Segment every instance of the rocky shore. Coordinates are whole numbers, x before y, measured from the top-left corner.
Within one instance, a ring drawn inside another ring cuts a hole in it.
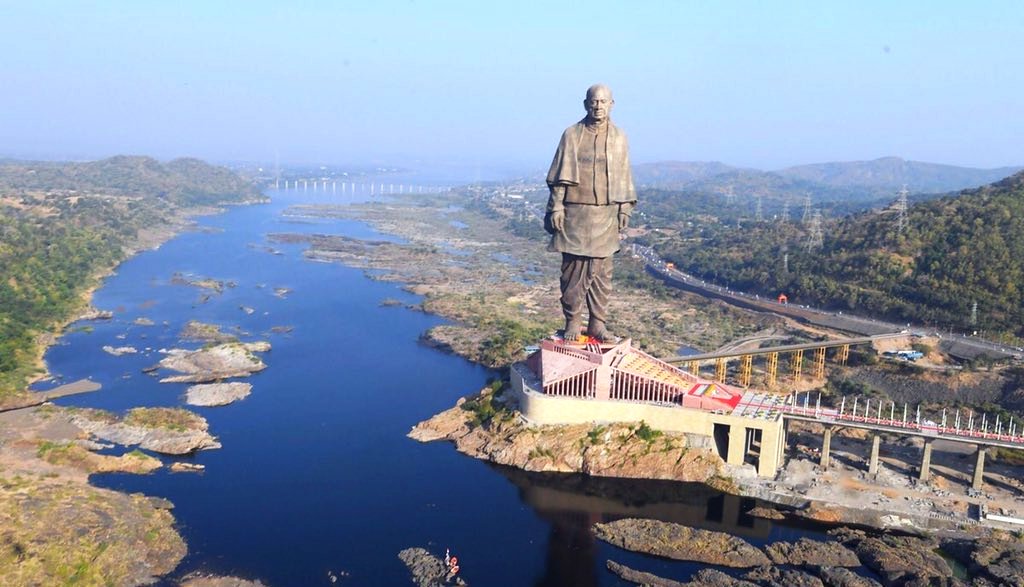
[[[721,489],[731,489],[732,485],[724,476],[724,462],[706,446],[694,446],[692,437],[644,430],[641,424],[538,426],[528,425],[519,414],[502,403],[499,388],[489,386],[476,395],[461,399],[456,406],[416,425],[408,434],[410,438],[423,442],[446,440],[452,442],[459,451],[470,456],[499,464],[536,472],[581,473],[589,475],[627,478],[664,479],[705,483]]]
[[[65,412],[69,421],[97,439],[125,446],[135,446],[163,454],[176,455],[188,454],[200,450],[220,448],[220,444],[209,434],[207,421],[202,416],[181,408],[136,408],[131,410],[122,418],[101,410],[87,409],[69,410]]]

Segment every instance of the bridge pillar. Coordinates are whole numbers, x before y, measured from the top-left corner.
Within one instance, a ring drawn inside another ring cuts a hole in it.
[[[687,361],[687,370],[695,376],[700,377],[700,361]]]
[[[839,351],[838,358],[838,362],[842,365],[846,365],[849,356],[850,344],[846,344],[841,346]]]
[[[926,482],[930,480],[930,463],[934,439],[925,439],[919,475],[919,482]]]
[[[979,445],[977,452],[976,462],[973,474],[972,484],[972,488],[977,491],[981,491],[983,488],[984,465],[985,461],[986,449],[984,446]]]
[[[815,348],[814,361],[814,370],[813,377],[816,379],[823,379],[825,375],[825,363],[826,347],[821,347],[816,349]]]
[[[748,387],[750,384],[752,372],[752,355],[743,355],[741,359],[740,372],[740,382],[743,387]]]
[[[771,352],[767,354],[766,363],[766,381],[768,387],[773,387],[776,383],[778,363],[778,352]]]
[[[716,380],[720,382],[725,382],[726,378],[727,370],[726,358],[720,357],[716,359]]]
[[[795,379],[799,379],[802,372],[804,351],[801,348],[793,352],[791,360],[791,367],[792,377]]]
[[[878,471],[879,462],[880,434],[872,434],[872,445],[869,463],[869,475],[876,476]]]
[[[824,430],[822,449],[821,451],[820,466],[823,471],[828,471],[830,464],[830,447],[834,427],[830,426],[826,426]]]

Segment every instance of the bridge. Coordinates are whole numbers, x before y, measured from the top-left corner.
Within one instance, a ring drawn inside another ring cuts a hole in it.
[[[274,189],[288,191],[301,191],[326,192],[346,194],[381,195],[449,192],[452,188],[448,186],[424,185],[400,183],[390,183],[366,181],[342,181],[321,178],[305,179],[297,179],[275,180]]]
[[[830,447],[832,434],[840,428],[857,428],[872,432],[872,441],[868,474],[877,475],[881,433],[888,433],[925,438],[918,478],[922,482],[929,480],[932,445],[938,439],[975,445],[977,449],[975,465],[972,476],[972,489],[982,490],[986,450],[991,447],[1024,450],[1024,431],[1012,417],[1007,422],[997,415],[993,421],[988,415],[958,409],[952,414],[944,408],[938,422],[922,416],[918,405],[911,414],[907,403],[899,410],[894,402],[874,401],[855,397],[851,403],[843,396],[838,407],[822,407],[820,392],[812,404],[810,392],[789,395],[777,409],[785,420],[795,420],[816,423],[824,427],[820,466],[824,471],[830,467]]]
[[[748,350],[729,350],[676,357],[664,360],[669,364],[684,366],[686,370],[699,377],[702,363],[714,361],[715,367],[715,381],[725,381],[727,373],[727,364],[730,359],[740,359],[738,379],[741,386],[749,387],[752,379],[753,371],[753,357],[764,356],[765,383],[769,388],[777,383],[779,364],[779,354],[790,353],[789,370],[793,378],[799,378],[803,373],[805,351],[813,351],[811,374],[815,379],[824,379],[826,355],[827,349],[836,349],[835,360],[841,364],[846,364],[851,346],[870,344],[878,340],[906,336],[906,333],[897,332],[854,338],[845,338],[760,348]]]

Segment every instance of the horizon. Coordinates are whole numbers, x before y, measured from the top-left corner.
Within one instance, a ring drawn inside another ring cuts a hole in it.
[[[96,160],[119,154],[141,154],[164,160],[185,156],[226,163],[353,166],[384,165],[411,167],[458,165],[468,168],[534,170],[546,168],[561,130],[583,116],[582,97],[588,85],[601,80],[612,88],[617,102],[611,118],[629,135],[634,165],[667,161],[711,162],[769,171],[809,164],[874,160],[892,155],[910,161],[986,169],[1019,166],[1024,123],[1017,106],[1024,82],[1009,73],[1024,67],[1024,16],[1009,0],[992,0],[973,6],[912,2],[896,7],[878,0],[845,7],[763,6],[751,1],[725,6],[689,6],[658,1],[627,6],[612,1],[589,3],[586,13],[558,3],[491,7],[458,1],[337,6],[319,1],[297,8],[255,1],[242,10],[194,2],[171,8],[113,1],[71,7],[52,0],[12,7],[0,28],[0,46],[6,55],[10,91],[0,96],[8,120],[0,132],[0,154],[13,159]],[[565,30],[585,30],[598,51],[580,51]]]

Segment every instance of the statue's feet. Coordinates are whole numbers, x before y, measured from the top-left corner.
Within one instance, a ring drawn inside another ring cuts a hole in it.
[[[567,342],[578,342],[579,339],[582,332],[582,327],[579,321],[568,320],[563,333],[563,340]]]
[[[617,339],[607,328],[604,323],[596,323],[598,324],[593,324],[588,327],[588,334],[589,336],[602,342],[615,342]]]

